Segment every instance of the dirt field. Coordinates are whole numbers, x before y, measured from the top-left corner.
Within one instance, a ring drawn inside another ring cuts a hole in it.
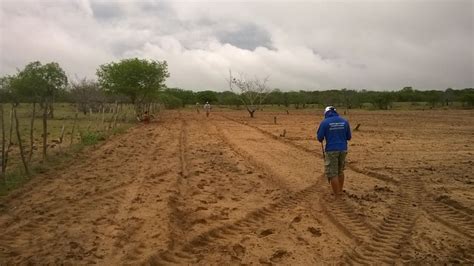
[[[209,118],[187,111],[165,113],[158,122],[133,128],[87,154],[80,155],[75,163],[66,169],[38,177],[19,190],[1,200],[0,229],[0,264],[158,264],[268,264],[302,265],[348,263],[396,264],[409,263],[413,264],[474,263],[474,170],[473,163],[474,111],[351,111],[346,115],[353,128],[360,123],[359,131],[354,131],[349,151],[344,199],[335,202],[330,196],[329,187],[323,176],[323,164],[320,144],[314,140],[316,126],[322,118],[320,111],[258,112],[255,119],[249,119],[244,111],[214,111]]]

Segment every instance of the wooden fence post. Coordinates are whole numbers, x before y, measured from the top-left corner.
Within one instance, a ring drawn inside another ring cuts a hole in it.
[[[46,160],[47,152],[47,137],[48,131],[47,127],[48,111],[48,101],[46,100],[44,105],[43,116],[43,149],[42,147],[43,162],[47,161]]]
[[[34,126],[36,111],[36,102],[33,102],[32,119],[31,117],[30,128],[30,150],[28,156],[28,162],[30,162],[32,158],[33,154],[34,146]]]
[[[23,166],[24,164],[25,171],[28,176],[30,175],[27,159],[25,155],[21,137],[19,126],[19,122],[17,114],[16,107],[15,107],[13,111],[15,119],[15,125],[17,138],[20,151],[20,155],[22,160]]]
[[[70,145],[72,145],[74,140],[75,130],[77,120],[78,116],[79,109],[76,109],[75,117],[73,123],[72,130],[71,134]]]

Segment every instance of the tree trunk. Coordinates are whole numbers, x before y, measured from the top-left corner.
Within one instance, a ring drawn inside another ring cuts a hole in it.
[[[43,146],[42,150],[43,162],[47,161],[46,160],[47,152],[47,135],[48,131],[47,128],[48,110],[48,102],[46,101],[44,105],[43,112]]]
[[[34,124],[36,112],[36,104],[37,103],[33,102],[32,119],[31,117],[30,128],[30,150],[28,156],[28,162],[31,162],[32,157],[33,153],[34,143]]]
[[[27,158],[26,158],[23,145],[22,142],[19,126],[19,122],[16,110],[16,108],[14,108],[13,113],[14,113],[15,123],[16,133],[19,147],[21,159],[25,169],[26,174],[29,176],[30,174],[28,166]]]
[[[255,110],[248,110],[249,113],[251,118],[255,118],[254,117]]]
[[[4,114],[3,104],[1,102],[0,105],[0,128],[2,136],[1,141],[1,172],[0,176],[2,177],[3,181],[7,181],[5,179],[5,152],[6,154],[5,149],[6,144],[5,133]]]

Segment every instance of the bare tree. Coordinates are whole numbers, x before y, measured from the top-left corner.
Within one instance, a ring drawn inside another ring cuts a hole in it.
[[[268,76],[263,79],[260,79],[256,77],[252,79],[248,79],[244,77],[244,75],[240,74],[239,77],[233,77],[231,70],[229,70],[229,87],[231,91],[238,94],[241,100],[249,114],[252,119],[255,112],[259,109],[263,102],[266,98],[272,91],[267,85],[269,77]],[[238,92],[235,91],[238,90]]]
[[[105,94],[99,87],[98,83],[87,79],[83,79],[76,82],[72,83],[71,96],[76,103],[78,108],[85,116],[89,110],[92,109],[96,112],[98,112],[104,108],[104,103],[106,102],[107,98]]]

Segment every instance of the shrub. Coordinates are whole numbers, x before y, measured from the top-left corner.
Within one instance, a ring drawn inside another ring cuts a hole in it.
[[[81,135],[81,143],[85,145],[92,145],[96,144],[100,141],[102,141],[106,139],[105,135],[102,133],[98,132],[94,132],[88,131],[90,132],[86,132]]]

